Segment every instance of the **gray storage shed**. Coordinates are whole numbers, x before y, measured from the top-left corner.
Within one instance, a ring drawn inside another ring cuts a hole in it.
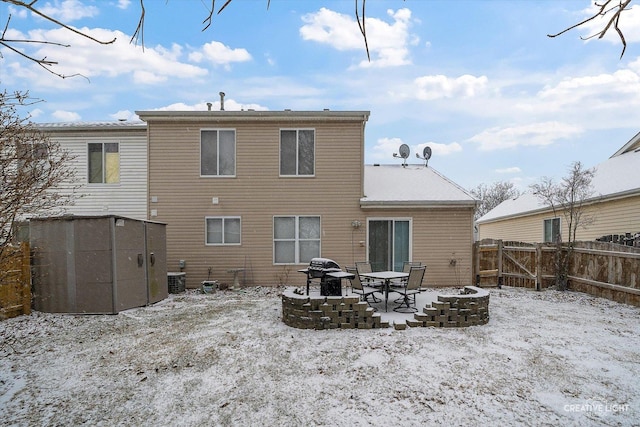
[[[32,268],[33,298],[35,310],[46,312],[99,314],[115,314],[122,310],[152,304],[168,297],[166,251],[166,224],[132,219],[113,215],[102,216],[67,216],[30,219],[30,243],[33,255]]]

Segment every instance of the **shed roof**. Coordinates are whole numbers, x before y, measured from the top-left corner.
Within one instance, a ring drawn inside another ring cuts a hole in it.
[[[588,201],[598,201],[640,194],[640,148],[618,153],[595,167],[595,174],[592,180],[593,195]],[[479,219],[477,223],[482,223],[512,217],[532,214],[548,210],[550,208],[539,201],[538,197],[528,192],[515,199],[506,200]]]
[[[407,206],[416,207],[420,206],[427,207],[460,205],[468,207],[476,206],[477,201],[471,194],[432,168],[408,164],[405,168],[400,165],[365,165],[364,174],[364,196],[360,201],[361,207],[403,207]]]

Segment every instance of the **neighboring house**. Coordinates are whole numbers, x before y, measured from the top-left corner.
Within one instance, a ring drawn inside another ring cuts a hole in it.
[[[298,270],[307,266],[312,257],[332,258],[343,267],[369,259],[377,270],[400,269],[404,260],[422,261],[427,264],[426,284],[442,286],[467,284],[472,282],[471,261],[473,218],[476,201],[472,196],[431,169],[417,166],[364,166],[364,133],[369,111],[250,111],[136,111],[148,125],[149,197],[149,219],[167,223],[167,254],[169,271],[187,272],[187,287],[194,287],[207,278],[231,282],[233,269],[243,269],[242,276],[248,284],[301,284],[305,278]]]
[[[595,167],[595,175],[592,181],[593,195],[587,201],[585,213],[593,217],[593,222],[586,227],[577,229],[576,239],[585,241],[594,240],[604,236],[631,233],[640,233],[640,132],[608,159]],[[561,212],[554,215],[551,209],[540,202],[538,198],[529,192],[515,199],[505,201],[476,221],[480,240],[487,238],[528,242],[550,242],[560,231],[562,236],[567,236],[568,231],[566,222]]]
[[[114,121],[116,122],[105,122],[46,123],[37,125],[38,129],[60,144],[62,148],[68,150],[74,159],[70,165],[75,173],[76,182],[64,184],[76,187],[74,204],[65,208],[65,213],[79,215],[99,215],[114,214],[139,219],[147,219],[147,125],[143,122]]]

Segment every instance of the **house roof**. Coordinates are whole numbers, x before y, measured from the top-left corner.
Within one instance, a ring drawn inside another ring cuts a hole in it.
[[[262,111],[248,110],[234,111],[236,110],[190,111],[166,111],[162,110],[142,111],[136,111],[136,114],[142,119],[148,122],[153,121],[242,121],[257,122],[289,120],[290,121],[325,121],[329,120],[336,121],[367,121],[370,115],[370,111],[332,111],[327,109],[320,111],[298,111],[292,110],[276,111],[266,110]]]
[[[605,199],[611,199],[640,194],[640,148],[630,149],[633,145],[631,141],[637,143],[640,139],[639,134],[626,145],[626,150],[621,150],[613,156],[595,167],[595,174],[592,181],[593,196],[587,200],[593,202]],[[506,200],[482,217],[477,220],[478,224],[495,220],[544,212],[550,208],[539,201],[538,197],[528,192],[515,199]]]
[[[40,130],[48,132],[63,131],[99,130],[114,129],[122,130],[141,129],[146,129],[147,125],[145,122],[136,120],[137,121],[121,121],[114,121],[70,122],[38,123],[34,125]]]
[[[473,207],[478,202],[471,194],[430,167],[411,165],[404,167],[400,165],[365,165],[364,172],[364,196],[360,201],[361,207],[404,207],[409,206],[413,207],[462,206]]]
[[[616,152],[610,157],[614,157],[630,151],[639,150],[640,148],[640,132],[639,132],[627,143]]]

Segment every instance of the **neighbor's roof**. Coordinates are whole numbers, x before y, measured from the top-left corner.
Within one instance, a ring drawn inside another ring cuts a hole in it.
[[[613,156],[595,167],[595,174],[592,180],[593,195],[588,201],[597,201],[601,199],[619,198],[631,195],[640,194],[640,147]],[[500,219],[537,213],[548,210],[547,206],[540,202],[536,196],[528,192],[517,198],[505,201],[479,219],[477,223],[482,223]]]
[[[84,121],[72,122],[37,123],[33,123],[39,130],[48,132],[63,131],[96,130],[113,129],[121,130],[134,129],[146,129],[147,125],[145,122],[137,120],[133,121],[119,120],[117,121],[94,121],[88,122]]]
[[[404,167],[400,165],[365,165],[364,174],[364,196],[360,201],[361,207],[416,207],[420,206],[427,207],[459,205],[470,207],[476,206],[477,201],[471,194],[430,167],[411,165]]]

